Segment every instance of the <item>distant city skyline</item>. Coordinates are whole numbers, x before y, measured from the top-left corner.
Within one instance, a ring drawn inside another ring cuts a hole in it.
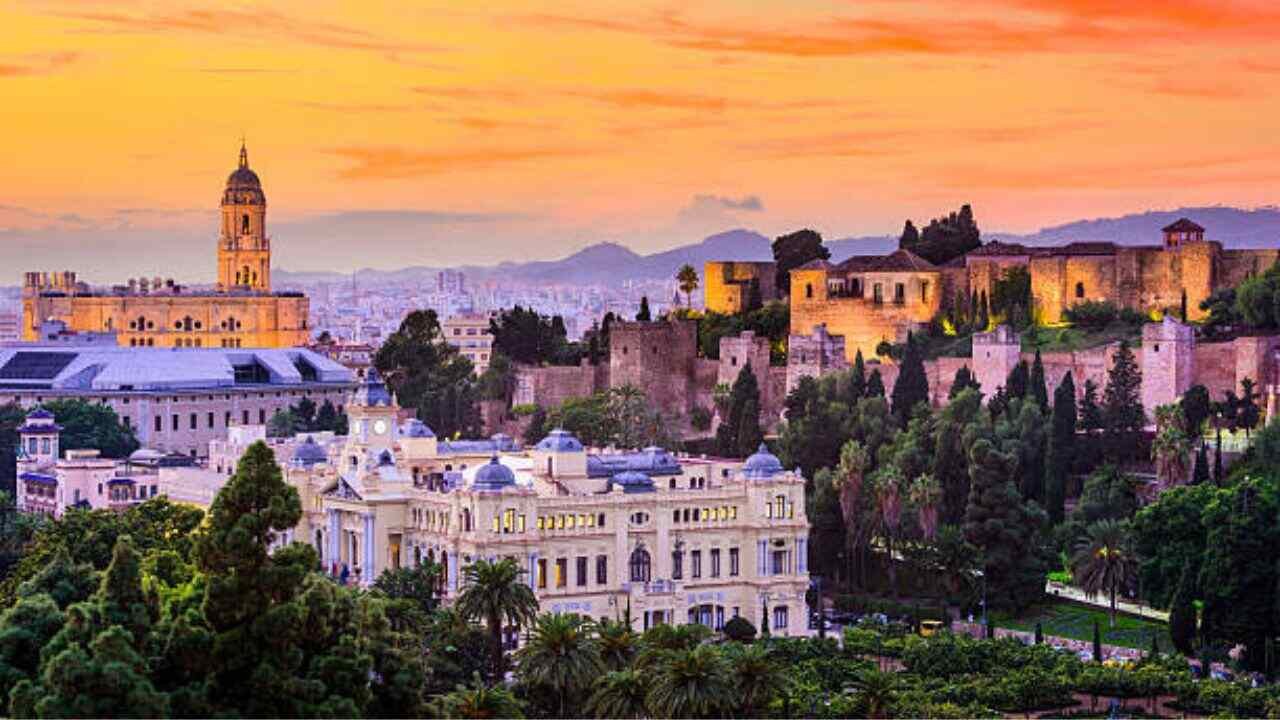
[[[643,254],[695,242],[715,232],[742,226],[769,235],[811,226],[830,238],[896,234],[908,216],[918,222],[971,202],[984,230],[1026,232],[1062,222],[1189,205],[1263,206],[1275,203],[1280,170],[1273,140],[1280,72],[1280,8],[1259,0],[1174,0],[1148,5],[1089,0],[989,0],[985,2],[705,2],[692,9],[645,2],[556,4],[506,0],[477,8],[441,2],[402,7],[281,2],[268,6],[54,0],[18,3],[0,11],[0,90],[6,98],[6,161],[0,169],[0,258],[15,285],[22,271],[74,268],[94,283],[158,274],[196,283],[214,278],[207,256],[217,237],[217,199],[244,134],[270,203],[276,266],[295,271],[461,265],[558,258],[594,243],[613,241]]]

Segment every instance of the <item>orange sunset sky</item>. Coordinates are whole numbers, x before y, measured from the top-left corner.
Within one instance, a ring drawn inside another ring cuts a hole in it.
[[[0,284],[15,284],[22,269],[75,268],[94,282],[159,272],[198,282],[212,277],[216,205],[243,133],[267,193],[278,266],[294,270],[379,268],[558,257],[597,241],[617,241],[649,253],[741,225],[772,235],[809,225],[832,237],[897,233],[908,216],[919,222],[969,201],[985,229],[1023,231],[1073,219],[1195,204],[1273,204],[1280,159],[1280,2],[1255,0],[986,0],[615,2],[272,2],[0,1],[0,144],[0,264]]]

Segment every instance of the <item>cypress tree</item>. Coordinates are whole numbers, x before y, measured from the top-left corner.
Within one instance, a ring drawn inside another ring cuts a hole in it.
[[[1223,473],[1223,463],[1221,450],[1222,444],[1221,429],[1219,426],[1216,430],[1215,454],[1214,458],[1213,479],[1216,485],[1221,486],[1224,480]]]
[[[746,457],[756,452],[763,441],[763,435],[759,422],[759,400],[758,396],[747,396],[742,406],[737,433],[737,457]]]
[[[849,376],[849,382],[847,390],[847,401],[850,408],[856,406],[857,402],[863,398],[867,391],[867,381],[863,356],[860,349],[856,352],[854,364]]]
[[[1057,524],[1063,521],[1067,478],[1075,457],[1075,438],[1077,422],[1074,383],[1072,375],[1069,371],[1055,391],[1050,435],[1046,459],[1046,510],[1052,523]]]
[[[1020,610],[1037,602],[1043,593],[1047,559],[1038,551],[1037,538],[1046,519],[1044,512],[1037,504],[1024,501],[1015,483],[1017,460],[1011,453],[1000,451],[989,438],[983,437],[973,442],[969,452],[970,491],[963,529],[966,540],[980,552],[988,602],[992,606]]]
[[[758,278],[752,278],[750,284],[747,305],[745,309],[748,313],[761,309],[763,306],[763,299]]]
[[[1028,390],[1043,412],[1047,412],[1049,408],[1047,388],[1043,363],[1040,351],[1037,348],[1030,373]]]
[[[1197,485],[1207,483],[1211,480],[1208,457],[1205,443],[1201,442],[1196,456],[1193,473],[1192,484]]]
[[[1100,629],[1099,623],[1095,620],[1093,630],[1093,658],[1095,662],[1101,663],[1103,660],[1103,653]]]
[[[927,375],[924,368],[922,355],[910,332],[907,338],[902,365],[892,393],[891,404],[892,411],[897,418],[900,426],[905,429],[910,419],[913,409],[920,403],[928,404],[929,400]]]
[[[1187,293],[1184,287],[1181,293],[1180,306],[1180,316],[1181,322],[1186,323],[1188,316],[1188,306]]]
[[[1025,360],[1021,360],[1010,372],[1005,382],[1006,397],[1010,399],[1019,398],[1024,398],[1028,392],[1029,374],[1029,369]]]
[[[1142,375],[1127,341],[1121,341],[1112,366],[1103,395],[1102,409],[1105,426],[1112,444],[1111,451],[1113,459],[1120,459],[1130,451],[1134,434],[1140,432],[1146,423],[1145,412],[1140,397]]]
[[[636,316],[636,321],[643,322],[651,322],[652,320],[647,296],[642,296],[639,310]]]
[[[758,440],[743,453],[743,440],[740,435],[744,430],[748,432],[748,439],[758,438],[761,434],[758,423],[759,405],[760,400],[758,382],[750,365],[745,363],[741,369],[731,389],[727,416],[723,418],[716,435],[717,452],[726,457],[742,457],[755,451]]]
[[[980,385],[976,380],[970,369],[966,365],[961,367],[956,371],[948,396],[948,400],[953,400],[962,392],[967,389],[972,388],[980,391]]]
[[[1037,621],[1034,630],[1034,644],[1039,645],[1044,644],[1044,638],[1042,624],[1041,622]]]
[[[865,397],[870,398],[876,397],[885,398],[885,388],[878,368],[873,370],[868,379]]]
[[[981,291],[979,304],[977,309],[976,330],[980,332],[984,332],[988,330],[990,313],[986,290]]]

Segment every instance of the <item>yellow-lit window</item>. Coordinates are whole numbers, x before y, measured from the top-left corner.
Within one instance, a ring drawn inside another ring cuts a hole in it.
[[[774,507],[772,503],[768,503],[767,506],[767,518],[774,518]]]
[[[569,529],[573,529],[575,526],[575,516],[571,514],[567,516],[566,523],[566,527]]]
[[[547,586],[547,564],[545,559],[539,559],[537,562],[537,587],[544,590]]]
[[[526,516],[522,514],[518,516],[517,523],[517,528],[519,533],[524,533],[526,530]]]
[[[795,507],[794,503],[790,503],[788,507],[788,518],[794,519],[795,514]]]
[[[586,515],[580,514],[578,517],[578,527],[587,527]]]
[[[595,518],[594,514],[586,516],[586,527],[595,527]]]
[[[500,529],[499,526],[499,518],[496,516],[493,518],[492,529],[494,533],[498,533]]]
[[[538,516],[536,526],[538,530],[545,530],[545,518],[542,516]]]
[[[509,533],[514,530],[515,518],[515,511],[512,509],[508,509],[504,512],[503,517],[502,528],[504,533]]]
[[[565,529],[565,517],[562,513],[561,515],[556,516],[556,529]]]
[[[737,520],[737,506],[730,506],[730,520]]]

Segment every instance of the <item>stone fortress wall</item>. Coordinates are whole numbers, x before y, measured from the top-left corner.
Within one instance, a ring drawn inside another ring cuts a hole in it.
[[[754,280],[759,286],[762,300],[766,302],[777,297],[776,280],[776,265],[772,262],[712,261],[705,264],[703,273],[704,307],[709,311],[724,314],[737,314],[748,306],[751,285]]]

